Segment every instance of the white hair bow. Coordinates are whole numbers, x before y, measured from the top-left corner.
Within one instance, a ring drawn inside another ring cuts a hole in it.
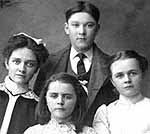
[[[23,35],[30,38],[34,40],[38,45],[42,43],[45,47],[46,45],[47,44],[43,42],[43,39],[40,39],[39,37],[39,39],[31,36],[23,32],[19,32],[21,33],[14,34],[14,36],[21,35]]]
[[[85,80],[82,81],[80,79],[79,81],[81,85],[84,89],[88,96],[88,90],[86,86],[85,85],[89,82]]]

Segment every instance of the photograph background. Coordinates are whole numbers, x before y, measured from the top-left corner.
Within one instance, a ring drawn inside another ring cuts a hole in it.
[[[47,47],[50,53],[55,52],[68,45],[69,41],[67,37],[64,32],[65,12],[66,9],[73,5],[76,0],[10,0],[10,3],[7,3],[0,8],[0,54],[8,39],[12,35],[19,32],[25,32],[33,36],[38,38],[42,38],[47,45]],[[150,45],[149,47],[150,41],[150,0],[89,0],[94,4],[100,9],[101,13],[100,21],[101,27],[99,32],[96,38],[96,42],[99,47],[105,52],[111,55],[115,53],[116,51],[120,50],[129,49],[133,49],[147,57],[150,63]],[[143,92],[146,96],[150,97],[150,70],[147,78],[147,83],[144,83]],[[6,76],[6,71],[2,64],[3,62],[2,56],[0,55],[0,72],[1,78],[0,76],[0,81],[3,81],[5,74]],[[33,85],[36,75],[33,80],[31,85]]]

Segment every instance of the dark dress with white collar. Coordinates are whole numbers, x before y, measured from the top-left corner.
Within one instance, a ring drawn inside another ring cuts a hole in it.
[[[18,94],[17,96],[18,96],[15,102],[15,104],[13,108],[12,114],[11,116],[9,126],[8,124],[7,134],[21,134],[29,127],[38,123],[36,122],[34,114],[35,112],[35,108],[37,103],[38,97],[30,90],[27,92],[22,94]],[[12,95],[9,90],[8,87],[14,86],[13,82],[11,80],[5,79],[5,82],[0,84],[0,127],[1,129],[6,111],[10,97],[11,96],[12,98],[16,96],[17,95],[14,96]],[[4,133],[2,132],[0,132],[2,134]],[[11,87],[13,88],[15,87]],[[10,86],[7,86],[8,85]]]

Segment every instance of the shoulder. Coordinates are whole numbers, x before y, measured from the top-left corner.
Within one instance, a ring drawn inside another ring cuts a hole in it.
[[[65,54],[70,52],[71,47],[72,46],[68,45],[67,46],[55,52],[50,54],[49,59],[50,60],[52,60],[54,58],[60,57]]]
[[[61,53],[65,53],[69,51],[70,51],[71,47],[70,43],[69,45],[68,45],[61,49],[51,54],[52,55],[56,55]]]
[[[79,134],[96,134],[96,130],[95,132],[94,128],[86,126],[82,129],[84,130]]]
[[[5,83],[3,82],[4,83],[0,83],[0,91],[5,91]]]
[[[110,60],[110,56],[102,51],[102,50],[95,45],[94,44],[93,55],[93,61],[101,65],[102,68],[106,70],[103,70],[107,72],[107,70],[106,69]]]
[[[118,103],[118,99],[108,105],[107,107],[108,111],[110,109],[114,109],[112,108],[116,107],[117,103]]]
[[[39,124],[35,125],[31,127],[30,127],[26,130],[25,130],[24,134],[42,134],[43,128],[45,126],[43,126]]]
[[[150,98],[145,97],[143,101],[149,103],[150,103]]]
[[[39,101],[39,97],[31,90],[26,93],[27,94],[21,95],[25,98],[34,100],[38,102]]]
[[[66,59],[66,56],[69,56],[71,47],[72,46],[68,45],[66,47],[59,50],[55,52],[50,54],[48,59],[44,65],[43,64],[42,68],[54,66],[53,65],[58,62],[61,58],[65,57]]]
[[[95,44],[94,47],[94,51],[95,55],[101,56],[102,58],[106,58],[107,59],[108,58],[109,60],[110,56],[111,55],[109,55],[103,51]]]
[[[94,119],[100,118],[98,117],[104,114],[106,115],[107,111],[107,106],[104,104],[100,106],[97,110],[95,114]]]
[[[107,108],[106,104],[102,104],[97,110],[97,112],[102,110],[106,110]]]
[[[100,122],[107,122],[108,113],[107,112],[107,106],[104,104],[100,106],[97,110],[94,116],[93,122],[93,126],[96,130],[97,126],[100,126],[98,125],[102,123]]]
[[[94,118],[94,120],[96,120],[100,118],[104,118],[108,116],[109,112],[114,108],[115,108],[116,104],[117,104],[118,100],[115,101],[111,103],[107,106],[104,104],[99,107],[96,112]]]
[[[150,107],[150,98],[145,97],[141,102],[141,103],[138,104],[142,105],[144,108],[144,106],[150,108],[149,105]]]

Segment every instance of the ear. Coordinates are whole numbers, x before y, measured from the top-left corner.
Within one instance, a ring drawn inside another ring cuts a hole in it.
[[[111,77],[110,80],[114,87],[116,87],[114,82]]]
[[[96,29],[96,33],[98,33],[100,29],[100,24],[97,24]]]
[[[40,69],[41,68],[37,67],[34,74],[38,73],[36,74],[38,74]]]
[[[9,60],[5,59],[4,64],[7,70],[9,69],[8,61]]]
[[[69,35],[69,27],[67,21],[64,26],[65,33],[68,35]]]

